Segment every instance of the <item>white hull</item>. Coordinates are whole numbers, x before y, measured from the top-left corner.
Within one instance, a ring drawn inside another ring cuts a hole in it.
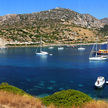
[[[103,77],[98,77],[96,82],[95,83],[95,87],[100,88],[102,88],[104,86],[105,82],[105,78]]]
[[[89,60],[93,60],[96,61],[101,60],[99,61],[103,60],[106,60],[108,58],[102,57],[90,57]]]
[[[78,50],[83,51],[86,49],[82,47],[81,47],[79,48],[78,49]]]
[[[104,86],[105,82],[105,81],[98,84],[97,80],[95,83],[95,87],[100,88],[102,88]]]
[[[39,53],[35,53],[38,55],[48,55],[48,52],[42,51]]]
[[[54,47],[50,47],[47,49],[54,49]]]
[[[108,81],[106,81],[106,84],[108,84]]]
[[[65,48],[63,47],[59,47],[58,50],[63,50]]]

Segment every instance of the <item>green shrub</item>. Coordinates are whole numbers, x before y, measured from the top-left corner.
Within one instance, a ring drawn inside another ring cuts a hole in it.
[[[15,94],[24,95],[29,95],[27,93],[20,89],[8,84],[9,83],[1,83],[0,86],[0,90],[10,92]]]
[[[85,94],[79,91],[70,89],[69,90],[65,90],[58,92],[55,93],[49,96],[47,96],[43,98],[42,99],[43,103],[47,106],[51,104],[53,104],[57,106],[67,106],[67,107],[75,105],[75,106],[79,106],[86,102],[88,102],[92,100],[92,98]]]

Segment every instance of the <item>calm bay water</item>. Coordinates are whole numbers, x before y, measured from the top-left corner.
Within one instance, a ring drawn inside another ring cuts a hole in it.
[[[60,51],[57,50],[57,46],[53,48],[55,49],[49,50],[47,46],[44,50],[50,52],[48,53],[53,54],[52,56],[48,55],[49,56],[36,56],[35,52],[37,48],[15,48],[1,49],[0,52],[0,83],[3,82],[7,82],[10,84],[20,88],[31,94],[35,96],[39,96],[40,97],[49,95],[57,91],[63,90],[66,89],[74,89],[79,90],[89,95],[94,98],[104,98],[102,99],[108,98],[108,86],[106,85],[103,89],[99,90],[94,89],[94,84],[98,76],[104,76],[107,81],[108,79],[108,61],[94,61],[90,62],[88,59],[90,51],[92,47],[93,46],[85,46],[86,50],[82,52],[78,51],[76,46],[75,48],[69,47],[64,47],[64,50]]]

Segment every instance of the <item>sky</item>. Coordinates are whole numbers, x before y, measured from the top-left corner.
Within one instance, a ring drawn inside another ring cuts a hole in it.
[[[2,16],[8,14],[15,14],[30,13],[42,11],[57,8],[55,7],[67,8],[72,10],[83,14],[83,13],[87,13],[90,14],[95,17],[99,19],[101,19],[107,17],[108,17],[108,0],[0,0],[0,16]]]

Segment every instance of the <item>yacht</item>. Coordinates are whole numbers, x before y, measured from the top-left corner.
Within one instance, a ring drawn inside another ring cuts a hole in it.
[[[99,61],[106,60],[108,59],[108,57],[103,55],[98,55],[98,48],[97,41],[93,46],[91,52],[90,53],[89,60],[95,61]]]
[[[104,55],[108,56],[108,40],[107,38],[107,43],[106,48],[102,48],[102,45],[100,45],[100,48],[97,53],[99,54],[97,55]]]
[[[100,88],[102,88],[104,86],[105,82],[105,78],[103,76],[99,76],[96,81],[95,83],[95,87]]]

